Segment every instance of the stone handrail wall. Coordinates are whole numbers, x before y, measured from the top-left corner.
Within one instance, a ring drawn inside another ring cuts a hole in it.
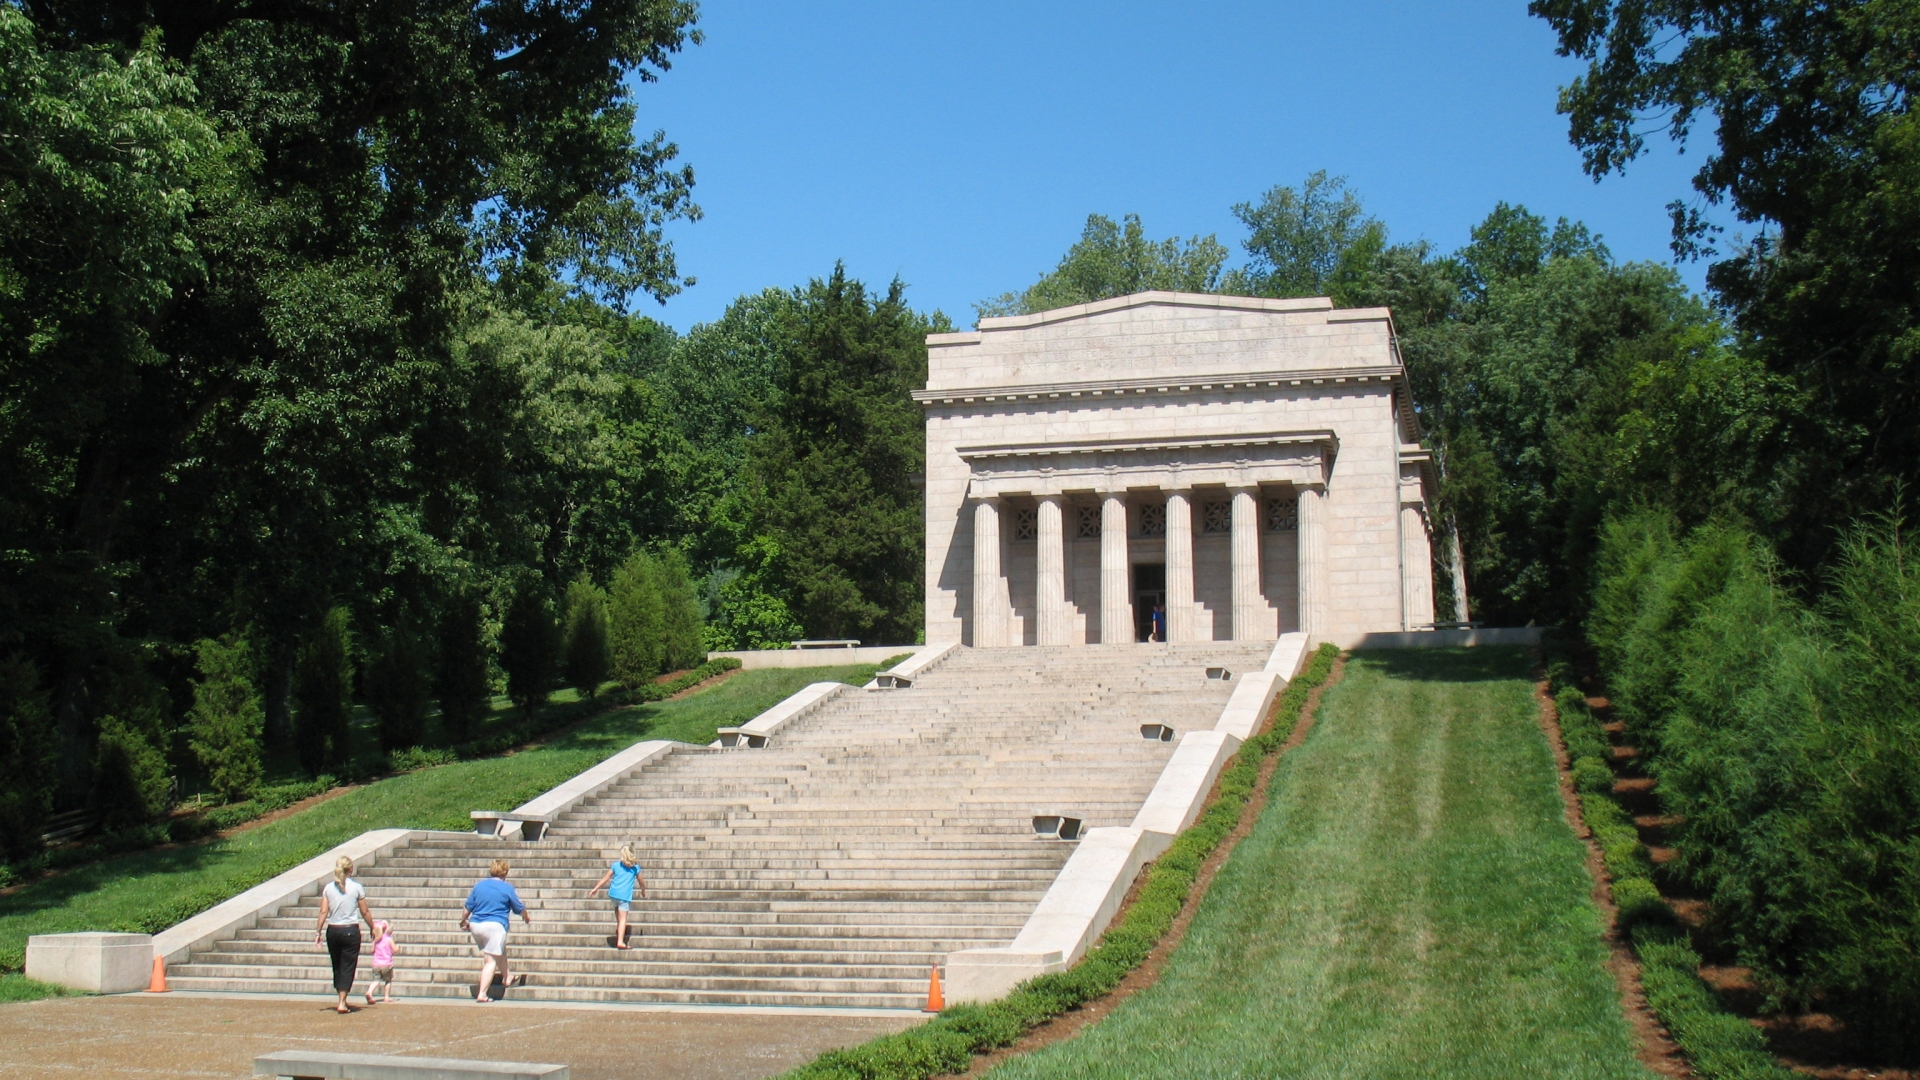
[[[1090,829],[1011,945],[1004,948],[965,950],[948,954],[945,989],[954,1002],[978,1002],[999,998],[1027,979],[1068,968],[1085,954],[1111,921],[1142,868],[1166,851],[1178,835],[1197,818],[1216,779],[1240,744],[1257,729],[1280,690],[1298,674],[1307,654],[1307,634],[1281,635],[1261,672],[1234,675],[1240,682],[1212,730],[1187,732],[1130,826]]]
[[[241,930],[255,926],[260,918],[278,915],[283,908],[319,894],[325,883],[331,879],[336,860],[343,855],[353,860],[356,865],[375,865],[380,857],[404,848],[414,840],[437,834],[428,830],[387,829],[367,831],[291,869],[153,937],[153,954],[171,964],[185,961],[193,949],[231,938]]]
[[[649,740],[635,744],[516,808],[514,814],[535,815],[556,818],[590,797],[678,749],[692,748],[692,744],[663,740]],[[521,840],[521,823],[502,821],[498,835],[505,840]]]

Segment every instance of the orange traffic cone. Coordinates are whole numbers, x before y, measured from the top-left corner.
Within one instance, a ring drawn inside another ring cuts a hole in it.
[[[166,980],[165,961],[162,956],[155,956],[150,984],[147,992],[156,993],[164,993],[169,991]]]
[[[925,1011],[931,1013],[938,1013],[945,1009],[938,965],[931,967],[929,989]]]

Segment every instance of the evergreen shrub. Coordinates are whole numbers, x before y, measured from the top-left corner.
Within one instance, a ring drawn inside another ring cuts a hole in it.
[[[665,614],[655,560],[645,551],[634,551],[616,572],[612,580],[609,607],[612,669],[615,678],[628,689],[640,687],[661,673],[665,662]]]
[[[381,749],[389,752],[418,744],[424,739],[431,698],[430,654],[426,642],[413,629],[408,620],[402,617],[387,632],[367,665],[364,675],[364,688],[367,705],[375,716]]]
[[[612,664],[606,594],[583,573],[567,589],[563,636],[563,652],[567,679],[583,699],[593,699],[609,676]]]
[[[49,712],[36,667],[22,656],[0,657],[0,775],[6,778],[0,789],[0,854],[10,861],[32,857],[41,849],[40,839],[52,810],[57,774],[54,768],[54,743]]]
[[[194,703],[189,714],[189,745],[205,773],[208,783],[224,802],[240,802],[252,797],[263,777],[260,747],[265,713],[253,682],[254,660],[249,642],[235,634],[219,639],[202,639],[196,646],[199,677],[193,685]]]
[[[632,690],[622,689],[601,699],[602,704],[581,702],[570,705],[555,705],[496,730],[483,738],[467,741],[450,749],[462,759],[492,756],[534,740],[547,733],[576,722],[605,706],[632,705],[664,699],[723,673],[741,667],[740,661],[733,658],[718,658],[666,682],[651,682]]]
[[[656,580],[662,611],[661,650],[663,669],[669,671],[691,669],[705,659],[703,624],[698,595],[685,554],[669,547],[656,556]]]
[[[470,591],[457,590],[446,602],[438,623],[434,692],[440,703],[442,736],[457,743],[469,738],[489,709],[493,692],[489,675],[489,653],[484,616],[479,598]]]
[[[1597,756],[1582,756],[1574,762],[1571,772],[1573,782],[1576,790],[1585,793],[1603,793],[1611,790],[1615,781],[1615,773]]]
[[[1684,536],[1656,514],[1611,525],[1599,560],[1603,571],[1593,632],[1610,680],[1626,687],[1615,699],[1633,704],[1638,726],[1659,733],[1643,750],[1665,808],[1681,820],[1674,830],[1677,859],[1670,869],[1708,898],[1719,934],[1789,1008],[1817,1005],[1839,1016],[1890,1059],[1911,1060],[1920,1054],[1920,699],[1920,591],[1912,545],[1895,517],[1856,526],[1846,533],[1818,604],[1804,602],[1760,541],[1730,526],[1702,528]]]
[[[302,647],[296,661],[292,690],[296,755],[310,777],[337,770],[351,760],[350,698],[354,675],[348,611],[340,606],[327,611]]]
[[[505,616],[500,636],[500,663],[506,674],[508,698],[530,718],[536,707],[546,702],[552,686],[558,655],[558,629],[546,587],[536,579],[528,579],[516,592]]]
[[[1629,877],[1613,881],[1610,894],[1617,909],[1619,924],[1629,928],[1644,922],[1672,922],[1673,910],[1668,906],[1651,880],[1643,877]]]
[[[1648,1002],[1691,1061],[1693,1073],[1703,1080],[1792,1080],[1800,1075],[1777,1064],[1768,1051],[1763,1033],[1744,1020],[1723,1010],[1713,991],[1697,976],[1701,959],[1687,942],[1684,932],[1670,925],[1645,920],[1632,928],[1631,936],[1641,964],[1641,980]]]
[[[138,710],[130,723],[112,715],[101,717],[93,767],[92,804],[98,816],[99,828],[109,831],[147,825],[164,815],[169,808],[171,783],[165,757],[158,744],[160,740],[158,717]]]
[[[394,752],[389,755],[388,763],[391,771],[395,773],[404,773],[451,763],[459,760],[459,754],[449,749],[415,746]]]

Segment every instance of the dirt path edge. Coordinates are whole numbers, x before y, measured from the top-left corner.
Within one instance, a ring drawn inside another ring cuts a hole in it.
[[[1689,1080],[1693,1076],[1685,1057],[1646,1001],[1638,959],[1617,920],[1618,911],[1611,899],[1611,882],[1598,844],[1586,823],[1571,773],[1571,760],[1565,745],[1556,708],[1543,672],[1538,672],[1534,687],[1538,720],[1547,739],[1555,761],[1559,791],[1566,819],[1586,851],[1585,865],[1592,882],[1591,898],[1601,914],[1603,938],[1609,950],[1608,969],[1615,977],[1623,1013],[1634,1036],[1639,1059],[1646,1068],[1661,1076]]]

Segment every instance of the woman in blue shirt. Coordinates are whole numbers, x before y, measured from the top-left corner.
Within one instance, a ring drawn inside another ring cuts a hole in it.
[[[616,933],[613,939],[615,949],[628,950],[627,938],[629,910],[637,883],[641,899],[647,898],[646,883],[632,847],[628,845],[621,849],[619,860],[611,863],[608,870],[588,894],[590,898],[603,887],[608,888],[608,896],[614,905],[616,914]]]
[[[475,1001],[485,1004],[493,1000],[489,995],[496,967],[503,987],[511,985],[504,949],[511,914],[519,914],[528,928],[532,924],[526,907],[510,884],[505,880],[510,868],[506,859],[493,859],[489,868],[489,876],[476,883],[465,903],[460,923],[461,929],[470,932],[484,959]]]

